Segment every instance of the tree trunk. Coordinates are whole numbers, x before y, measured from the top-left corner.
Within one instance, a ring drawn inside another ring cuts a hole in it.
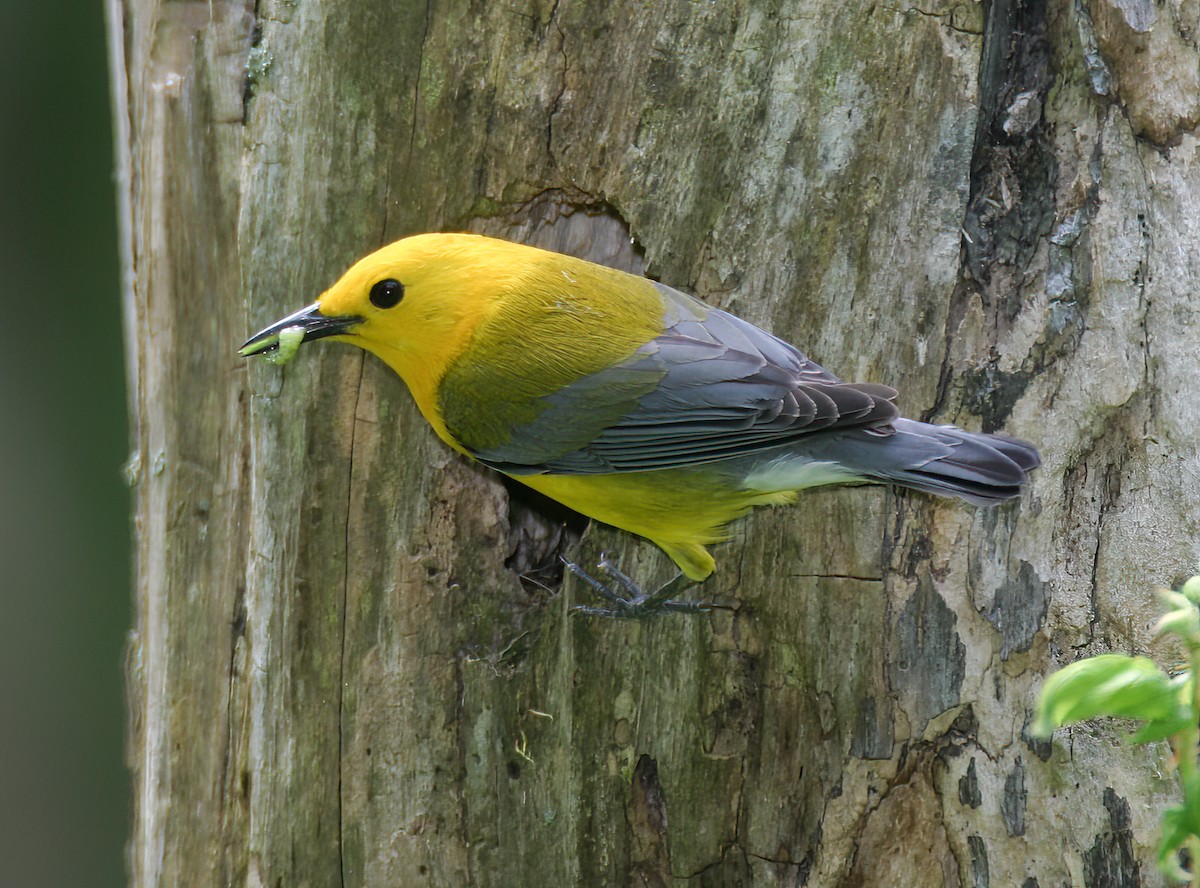
[[[805,0],[481,3],[109,0],[124,209],[138,564],[129,682],[135,810],[129,860],[135,885],[1158,885],[1153,859],[1159,811],[1174,796],[1165,747],[1129,748],[1112,725],[1087,725],[1038,743],[1025,730],[1044,675],[1085,652],[1155,649],[1153,586],[1178,583],[1200,556],[1195,275],[1200,195],[1194,4],[1092,0],[1090,6],[1015,0],[908,7]],[[602,550],[648,583],[672,572],[649,543],[568,517],[449,452],[423,423],[399,380],[360,350],[316,344],[283,369],[235,356],[247,334],[314,299],[356,257],[404,234],[433,229],[482,231],[649,273],[781,334],[845,379],[895,384],[906,414],[1030,438],[1046,460],[1021,502],[988,511],[881,488],[823,489],[739,523],[702,595],[735,605],[712,615],[630,623],[577,617],[578,583],[562,581],[558,553],[592,564]]]

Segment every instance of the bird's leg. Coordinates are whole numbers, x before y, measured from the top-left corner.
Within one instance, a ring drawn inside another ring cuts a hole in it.
[[[578,565],[563,558],[564,565],[597,594],[609,602],[607,607],[576,605],[574,610],[588,615],[618,618],[642,618],[670,611],[687,612],[705,612],[712,608],[710,603],[686,600],[678,600],[673,597],[693,584],[691,580],[681,573],[652,593],[645,593],[635,581],[615,567],[606,557],[602,556],[598,567],[615,581],[615,585],[620,587],[620,592],[589,575]]]

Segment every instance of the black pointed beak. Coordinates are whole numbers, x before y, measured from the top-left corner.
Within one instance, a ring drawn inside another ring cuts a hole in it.
[[[319,312],[319,302],[313,304],[277,321],[255,334],[246,341],[239,351],[241,356],[265,355],[270,356],[274,353],[280,353],[281,345],[289,357],[301,343],[348,332],[364,319],[358,316],[340,317],[328,317]]]

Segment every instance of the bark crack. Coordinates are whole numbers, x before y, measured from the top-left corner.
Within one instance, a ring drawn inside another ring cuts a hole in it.
[[[1146,414],[1143,418],[1142,433],[1149,437],[1151,421],[1156,412],[1157,388],[1152,383],[1153,370],[1149,324],[1151,301],[1149,294],[1149,284],[1151,276],[1151,262],[1153,254],[1153,228],[1149,218],[1153,205],[1152,201],[1146,200],[1137,216],[1141,241],[1141,253],[1133,280],[1138,292],[1140,313],[1139,326],[1142,336],[1143,368],[1143,385],[1148,393]],[[1151,188],[1151,177],[1140,151],[1135,149],[1134,154],[1141,174],[1140,193],[1145,196]]]
[[[1076,650],[1087,647],[1095,642],[1097,629],[1100,622],[1099,607],[1098,582],[1106,521],[1119,496],[1119,480],[1124,470],[1124,460],[1114,464],[1108,464],[1100,481],[1098,510],[1095,527],[1095,543],[1092,553],[1089,581],[1088,630],[1087,642],[1071,647]],[[1113,490],[1115,475],[1117,490]],[[1085,462],[1084,471],[1088,468]]]
[[[245,584],[239,584],[235,594],[233,614],[230,624],[230,637],[226,692],[226,739],[219,784],[218,807],[218,831],[223,835],[228,825],[231,765],[233,761],[236,742],[234,734],[234,702],[237,673],[236,667],[238,641],[244,637],[246,623]],[[225,873],[228,880],[232,881],[232,873],[226,868]],[[246,778],[244,770],[243,779],[239,783],[244,789]],[[247,800],[244,794],[240,801],[243,805]]]
[[[883,575],[874,576],[850,574],[830,573],[787,573],[788,579],[798,579],[805,578],[852,580],[866,582],[883,582]]]
[[[558,4],[557,0],[550,14],[550,20],[559,36],[559,47],[558,51],[561,61],[558,90],[551,104],[547,122],[547,134],[546,151],[552,167],[558,166],[553,147],[555,118],[561,113],[562,101],[567,91],[568,58],[565,47],[566,41],[566,36],[561,27],[554,19]]]
[[[745,856],[758,860],[778,865],[797,867],[804,865],[805,860],[794,860],[787,857],[774,857],[747,851]]]
[[[263,31],[260,15],[260,0],[254,0],[247,25],[250,32],[250,39],[246,48],[246,57],[243,84],[241,124],[245,126],[249,122],[250,105],[255,93],[255,87],[258,77],[264,74],[269,64],[269,56],[262,51]]]
[[[379,239],[379,243],[385,243],[387,237],[391,196],[391,176],[387,176],[385,180],[383,202],[382,222]],[[410,159],[411,157],[411,143],[410,145]]]
[[[459,772],[456,776],[457,784],[462,786],[469,771],[467,741],[462,727],[468,723],[467,708],[466,680],[462,664],[472,662],[468,656],[460,655],[453,658],[453,673],[455,686],[454,707],[456,728],[454,734]],[[471,794],[467,792],[456,793],[458,800],[461,832],[460,839],[467,852],[465,856],[466,877],[465,885],[477,885],[474,875],[474,856],[469,824],[471,820]]]
[[[954,23],[953,12],[945,13],[932,11],[913,6],[902,7],[896,6],[884,6],[883,9],[899,15],[916,14],[926,18],[942,20],[946,27],[955,32],[980,36],[980,31],[962,27]]]
[[[422,32],[419,44],[419,55],[413,89],[413,105],[407,153],[405,164],[405,180],[411,176],[412,161],[418,124],[421,93],[421,82],[424,65],[425,49],[429,34],[430,27],[432,0],[426,0],[425,11],[422,27]]]
[[[350,532],[354,484],[354,457],[358,408],[361,397],[366,361],[364,356],[358,356],[359,370],[351,416],[347,474],[347,488],[344,517],[343,584],[341,605],[339,667],[337,695],[338,728],[337,807],[338,860],[341,886],[346,885],[344,819],[345,724],[344,693],[346,682],[346,654],[348,602],[350,579],[351,547]]]

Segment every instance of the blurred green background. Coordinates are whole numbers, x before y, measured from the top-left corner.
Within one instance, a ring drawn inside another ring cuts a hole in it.
[[[120,473],[128,448],[107,67],[102,4],[99,0],[69,0],[63,3],[6,2],[0,30],[0,285],[2,345],[0,349],[0,690],[0,884],[11,886],[116,886],[125,884],[124,844],[129,825],[129,783],[123,760],[123,648],[131,616],[129,495]]]

